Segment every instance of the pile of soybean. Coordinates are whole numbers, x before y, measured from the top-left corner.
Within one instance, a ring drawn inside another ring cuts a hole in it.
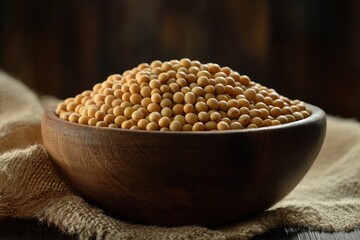
[[[73,98],[69,98],[58,104],[55,112],[60,118],[70,122],[100,127],[118,128],[136,130],[183,131],[200,131],[227,130],[249,128],[258,128],[289,123],[309,117],[311,113],[306,108],[305,103],[298,100],[292,100],[280,95],[273,89],[268,88],[252,81],[248,76],[242,75],[228,67],[221,67],[213,62],[205,64],[185,58],[180,60],[162,61],[157,60],[150,63],[143,63],[132,69],[120,74],[110,75],[104,82],[96,84],[92,90],[86,90]]]

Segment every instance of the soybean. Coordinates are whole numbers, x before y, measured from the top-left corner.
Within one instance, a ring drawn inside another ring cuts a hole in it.
[[[311,112],[306,109],[306,104],[298,100],[291,100],[279,94],[275,90],[254,82],[246,75],[242,75],[226,66],[222,67],[215,63],[204,64],[198,61],[185,58],[179,60],[163,61],[156,60],[150,63],[142,63],[130,70],[126,70],[123,74],[115,74],[108,76],[104,82],[95,84],[91,90],[87,90],[58,104],[55,111],[56,115],[62,119],[69,122],[99,127],[119,128],[135,130],[162,131],[188,131],[239,130],[245,128],[258,128],[290,123],[310,117]]]

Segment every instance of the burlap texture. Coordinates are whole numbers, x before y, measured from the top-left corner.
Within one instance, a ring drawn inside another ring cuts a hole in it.
[[[291,226],[327,230],[350,230],[360,225],[360,124],[353,120],[347,120],[328,116],[327,135],[322,149],[314,165],[299,185],[284,199],[276,205],[259,216],[252,219],[219,229],[211,229],[195,226],[169,228],[136,225],[116,220],[106,215],[100,210],[88,204],[81,198],[73,193],[57,176],[48,158],[47,152],[41,144],[40,123],[41,116],[44,110],[44,102],[25,86],[4,73],[0,72],[0,217],[12,216],[18,218],[35,218],[53,225],[70,234],[78,234],[81,239],[86,239],[94,235],[97,239],[168,239],[176,240],[197,239],[248,239],[253,236],[264,232],[277,226]]]

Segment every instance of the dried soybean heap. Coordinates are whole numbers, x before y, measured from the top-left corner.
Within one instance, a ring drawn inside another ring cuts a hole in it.
[[[149,64],[143,63],[132,69],[125,71],[122,75],[118,74],[110,75],[104,82],[96,84],[92,90],[86,90],[73,98],[69,98],[58,104],[55,113],[61,118],[71,122],[101,127],[119,128],[137,130],[184,131],[199,131],[222,130],[263,127],[288,123],[309,117],[310,113],[303,102],[296,100],[292,100],[280,95],[275,91],[252,81],[245,75],[241,75],[228,67],[221,67],[217,64],[210,63],[205,64],[185,58],[180,60],[174,60],[162,62],[157,60]]]

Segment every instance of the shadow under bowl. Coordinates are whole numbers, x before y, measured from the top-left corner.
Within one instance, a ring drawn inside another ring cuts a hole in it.
[[[264,211],[286,196],[302,179],[313,163],[321,148],[326,133],[326,114],[319,108],[312,105],[306,105],[312,112],[311,117],[291,123],[263,128],[205,132],[177,132],[139,131],[120,129],[103,128],[77,124],[60,119],[53,111],[47,111],[42,118],[42,131],[43,141],[52,162],[60,177],[78,193],[90,202],[105,210],[112,216],[138,223],[172,226],[197,224],[207,226],[219,226],[234,222]]]

